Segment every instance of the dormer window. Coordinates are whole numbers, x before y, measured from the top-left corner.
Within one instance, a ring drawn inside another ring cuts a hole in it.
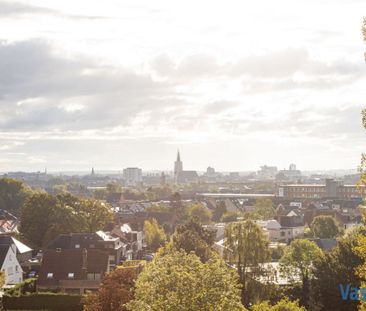
[[[74,279],[74,273],[68,273],[68,279]]]
[[[53,277],[53,273],[47,273],[47,279],[52,279]]]

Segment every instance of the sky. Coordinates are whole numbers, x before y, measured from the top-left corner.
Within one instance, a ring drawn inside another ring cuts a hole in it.
[[[0,171],[38,171],[47,167],[48,171],[121,169],[132,166],[148,170],[172,170],[177,150],[181,153],[184,169],[204,170],[209,166],[222,171],[256,170],[264,164],[286,168],[294,162],[300,170],[351,169],[358,167],[361,153],[366,151],[366,132],[361,125],[361,110],[366,107],[366,66],[363,53],[366,49],[361,36],[362,19],[366,12],[366,2],[362,0],[257,0],[201,1],[135,0],[62,0],[0,1]]]

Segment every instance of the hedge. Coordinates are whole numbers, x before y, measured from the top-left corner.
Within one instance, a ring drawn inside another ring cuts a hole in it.
[[[34,294],[16,296],[4,295],[2,301],[4,310],[36,310],[45,309],[55,311],[82,311],[83,307],[81,303],[81,296],[79,295],[64,294],[44,293],[32,293]]]

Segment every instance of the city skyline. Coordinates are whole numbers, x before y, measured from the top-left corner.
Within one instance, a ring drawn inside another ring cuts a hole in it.
[[[0,71],[7,74],[0,77],[0,171],[38,171],[47,167],[49,171],[90,170],[92,166],[105,170],[136,166],[149,170],[169,170],[177,149],[181,151],[187,169],[203,171],[209,165],[220,171],[243,171],[256,170],[263,164],[274,165],[281,169],[294,162],[302,170],[353,169],[359,165],[365,137],[361,124],[361,111],[364,106],[366,74],[361,33],[363,2],[359,0],[345,2],[339,0],[303,1],[233,1],[230,6],[225,2],[200,1],[171,2],[163,1],[110,1],[103,3],[92,1],[48,1],[42,0],[0,1]]]

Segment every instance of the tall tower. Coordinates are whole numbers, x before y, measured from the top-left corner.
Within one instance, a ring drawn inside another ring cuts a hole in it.
[[[183,164],[181,160],[180,159],[180,153],[178,149],[177,158],[174,164],[174,182],[177,183],[178,183],[178,178],[179,174],[183,171]]]

